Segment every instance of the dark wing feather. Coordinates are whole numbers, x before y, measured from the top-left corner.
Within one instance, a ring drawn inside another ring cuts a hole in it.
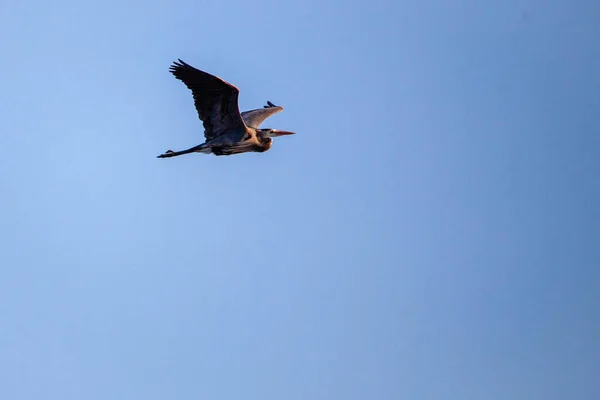
[[[246,127],[239,111],[238,102],[239,90],[234,86],[217,77],[197,69],[191,66],[179,59],[178,62],[174,62],[169,71],[178,79],[182,81],[192,92],[196,109],[205,129],[205,137],[207,141],[211,140],[227,132],[238,132],[243,135],[246,131]]]
[[[262,122],[274,114],[283,111],[283,107],[277,106],[272,103],[268,101],[266,106],[260,109],[251,110],[247,111],[241,113],[242,118],[247,126],[255,128],[259,128]]]

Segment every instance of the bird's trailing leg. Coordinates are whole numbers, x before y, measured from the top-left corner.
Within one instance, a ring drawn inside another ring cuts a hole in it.
[[[159,158],[168,158],[190,153],[197,152],[208,154],[212,153],[211,152],[211,148],[206,146],[204,144],[202,145],[195,146],[189,149],[181,151],[177,151],[169,150],[162,154],[156,157]]]

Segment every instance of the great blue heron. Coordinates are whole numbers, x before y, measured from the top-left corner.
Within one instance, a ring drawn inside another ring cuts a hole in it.
[[[239,89],[217,77],[192,67],[179,59],[170,67],[170,71],[175,77],[183,82],[192,92],[196,109],[204,127],[205,143],[182,151],[174,151],[170,150],[158,156],[158,158],[172,157],[195,152],[219,155],[229,155],[247,152],[263,152],[269,150],[272,145],[272,137],[294,134],[294,132],[272,129],[259,129],[260,124],[270,116],[283,110],[283,108],[270,102],[264,108],[247,111],[240,113],[238,105]]]

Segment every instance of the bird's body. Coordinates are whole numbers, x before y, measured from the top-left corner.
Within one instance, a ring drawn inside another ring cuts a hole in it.
[[[170,70],[176,78],[182,81],[192,92],[196,109],[204,127],[205,142],[199,145],[183,151],[174,151],[170,150],[158,156],[160,158],[166,158],[195,152],[218,155],[230,155],[248,152],[263,152],[269,150],[272,145],[272,137],[293,134],[293,132],[259,128],[262,122],[270,116],[284,109],[269,102],[261,109],[239,112],[238,103],[239,90],[234,86],[217,77],[197,69],[180,60],[172,65]]]

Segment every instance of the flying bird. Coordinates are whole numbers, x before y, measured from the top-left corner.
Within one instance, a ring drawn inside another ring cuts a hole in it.
[[[272,137],[295,134],[293,132],[267,128],[259,128],[263,121],[274,114],[284,109],[268,101],[266,106],[260,109],[251,110],[240,113],[238,103],[239,89],[218,77],[197,69],[178,59],[179,63],[174,61],[169,70],[176,78],[180,80],[192,91],[194,102],[199,118],[203,122],[205,142],[186,150],[178,151],[168,150],[157,158],[167,158],[195,152],[220,156],[251,152],[264,152],[270,149],[272,145]]]

